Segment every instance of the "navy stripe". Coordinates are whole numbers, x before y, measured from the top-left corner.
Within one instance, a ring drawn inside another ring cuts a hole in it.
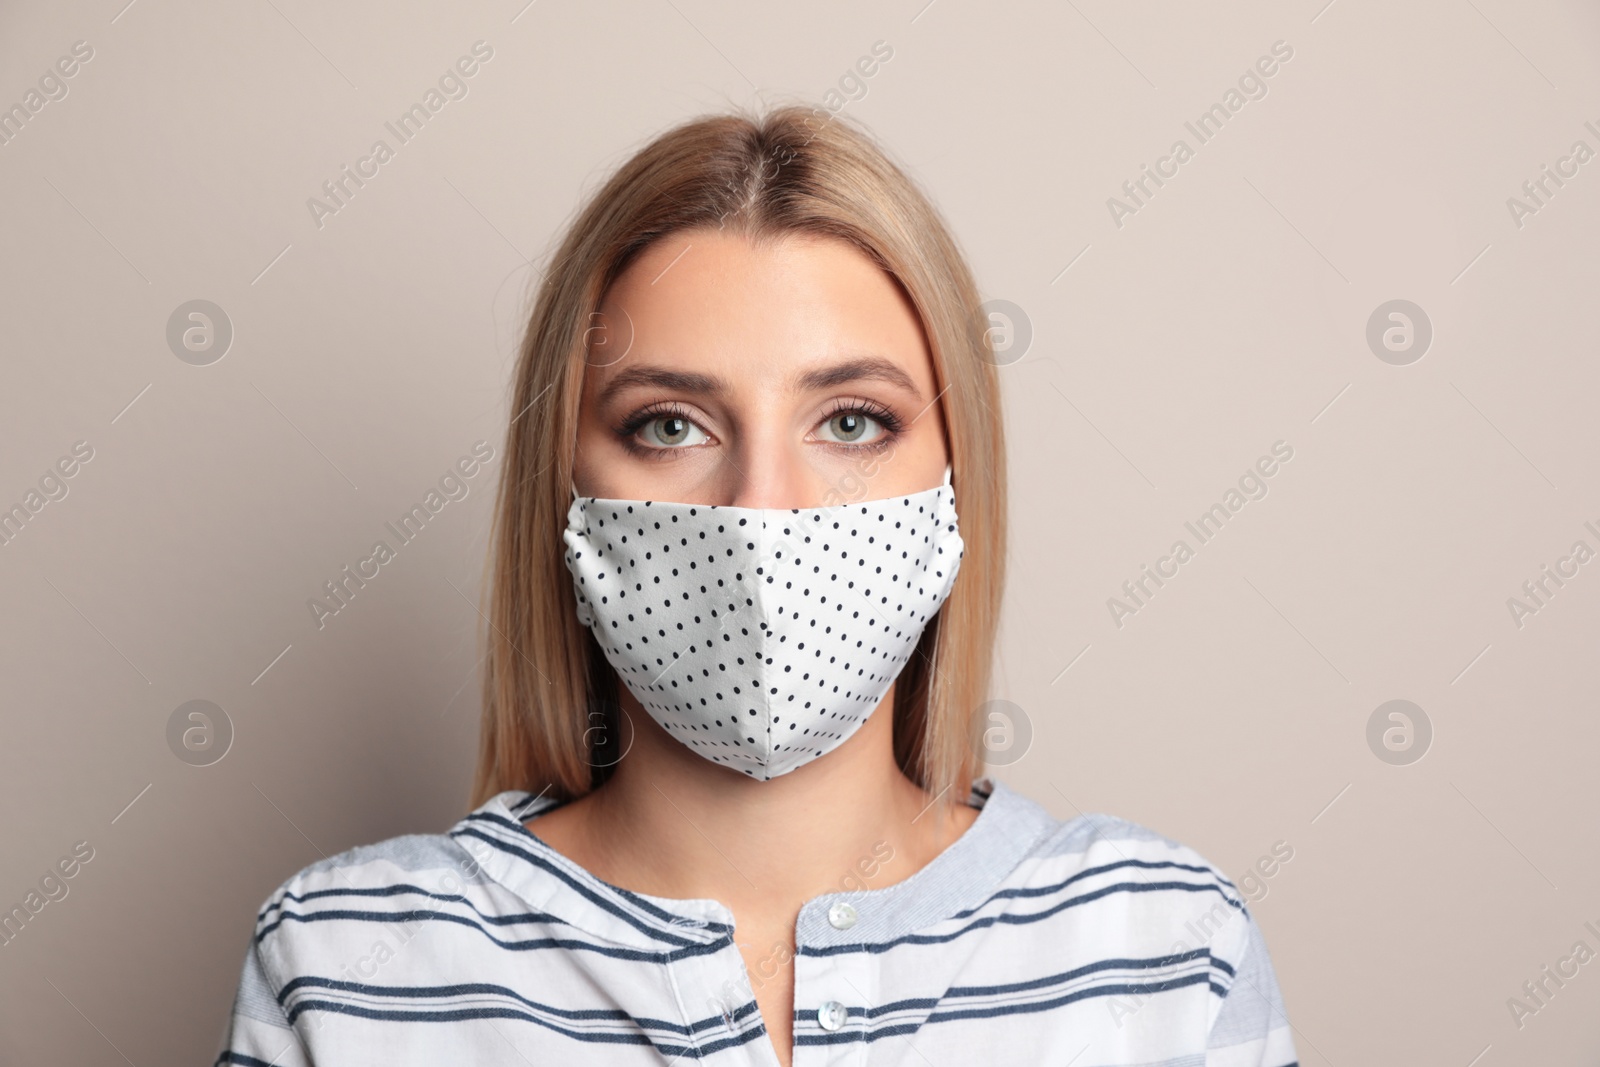
[[[604,899],[587,886],[573,879],[566,873],[539,856],[476,830],[466,828],[452,832],[452,836],[469,836],[482,840],[494,848],[515,856],[555,876],[597,906],[621,919],[639,931],[666,943],[681,946],[697,942],[659,928],[636,916],[609,900]]]
[[[978,998],[1037,990],[1071,982],[1097,972],[1116,970],[1151,970],[1204,960],[1207,964],[1184,982],[1205,980],[1207,971],[1220,966],[1231,972],[1224,962],[1212,957],[1208,949],[1196,949],[1181,954],[1144,958],[1117,958],[1098,961],[1062,972],[1016,982],[976,986],[950,986],[941,996],[903,999],[865,1008],[851,1007],[847,1009],[849,1016],[870,1019],[912,1010],[933,1009],[953,998]],[[796,1009],[794,1021],[799,1022],[813,1015],[808,1010]],[[1172,980],[1164,979],[1157,982],[1141,983],[1153,987]]]
[[[464,904],[482,920],[495,925],[514,925],[524,923],[549,923],[568,925],[558,916],[542,912],[525,912],[502,916],[484,914],[464,895],[435,893],[407,883],[398,883],[390,886],[370,888],[338,887],[311,891],[303,894],[284,893],[281,899],[275,900],[262,914],[282,907],[285,900],[299,903],[332,897],[388,897],[409,894],[450,903]],[[261,935],[264,931],[258,931],[257,943]]]
[[[1039,887],[1016,887],[996,891],[978,905],[952,914],[950,920],[964,919],[981,911],[997,900],[1008,899],[1020,899],[1043,896],[1058,892],[1083,879],[1106,873],[1119,868],[1128,867],[1178,869],[1212,876],[1215,881],[1215,871],[1206,867],[1169,861],[1147,861],[1124,859],[1088,869],[1059,882]],[[1218,889],[1219,894],[1232,906],[1243,909],[1243,903],[1230,898]]]
[[[471,919],[445,912],[420,910],[397,912],[358,911],[349,909],[328,909],[309,913],[283,911],[277,920],[257,936],[257,944],[284,922],[291,921],[304,924],[339,920],[372,922],[382,924],[428,921],[448,922],[475,930],[500,948],[512,951],[531,951],[554,948],[583,950],[613,958],[644,962],[667,963],[702,955],[713,955],[727,945],[727,939],[703,943],[688,943],[677,949],[658,951],[595,944],[572,938],[547,937],[518,940],[503,940]]]
[[[1008,1003],[985,1007],[950,1007],[930,1013],[923,1022],[938,1022],[1032,1013],[1093,997],[1129,994],[1148,995],[1207,982],[1208,978],[1204,970],[1194,973],[1153,981],[1126,981],[1102,984],[1057,995],[1047,1000],[1018,1000]]]
[[[1016,982],[978,986],[951,986],[946,990],[945,997],[966,997],[994,995],[1040,988],[1073,980],[1098,971],[1111,969],[1146,970],[1167,967],[1207,958],[1208,964],[1214,962],[1208,949],[1195,949],[1180,954],[1143,958],[1117,958],[1101,960],[1057,974]]]
[[[258,915],[258,919],[264,919],[268,913],[282,906],[283,901],[287,900],[299,903],[324,897],[337,895],[383,897],[409,893],[437,900],[452,902],[468,902],[466,897],[460,894],[432,892],[412,883],[401,882],[377,887],[357,888],[353,886],[339,886],[311,891],[301,894],[286,891],[270,902]],[[540,916],[544,918],[559,921],[556,916]]]
[[[535,794],[530,791],[524,793],[523,799],[507,805],[508,809],[520,819],[525,818],[537,811],[542,812],[550,808],[558,806],[563,802],[555,797],[546,797],[545,793]],[[534,804],[542,800],[546,802],[535,808]]]
[[[681,916],[660,908],[638,894],[591,875],[587,875],[587,880],[620,897],[651,917],[656,918],[668,929],[683,929]],[[531,830],[520,822],[511,822],[493,814],[469,814],[464,821],[480,821],[498,825],[517,835],[518,840],[527,840],[542,849],[551,848]],[[713,923],[709,920],[703,928],[718,933],[729,933],[734,928],[726,923]],[[547,864],[541,856],[541,865]]]
[[[1084,870],[1061,881],[1052,884],[1034,887],[1019,887],[999,890],[989,897],[984,904],[997,899],[1042,896],[1064,889],[1081,880],[1122,868],[1167,869],[1183,870],[1208,876],[1215,881],[1226,881],[1217,878],[1215,870],[1207,867],[1170,861],[1153,861],[1122,859]],[[963,918],[980,910],[985,905],[981,904],[974,908],[955,914],[951,918]]]
[[[438,986],[380,986],[312,976],[303,976],[290,981],[278,994],[279,1003],[288,1007],[291,994],[302,988],[316,988],[380,998],[417,999],[481,995],[499,996],[514,1000],[525,1006],[572,1021],[604,1021],[631,1022],[642,1030],[659,1030],[683,1037],[724,1023],[721,1015],[714,1015],[688,1025],[647,1017],[638,1017],[620,1009],[572,1009],[532,1000],[506,986],[490,983],[467,983]],[[742,1018],[757,1010],[756,1002],[750,1001],[732,1014],[732,1018]]]
[[[304,1012],[317,1010],[381,1021],[404,1022],[448,1022],[495,1019],[506,1019],[532,1023],[573,1040],[589,1044],[649,1045],[664,1055],[699,1058],[727,1049],[741,1046],[766,1035],[766,1028],[759,1026],[738,1035],[720,1039],[706,1044],[678,1044],[655,1041],[643,1034],[591,1034],[559,1026],[520,1010],[509,1008],[481,1008],[408,1012],[372,1009],[333,1001],[306,1001],[298,1004],[289,1014],[291,1023]]]
[[[681,917],[665,910],[635,893],[583,872],[587,876],[584,880],[617,897],[649,916],[659,920],[664,929],[641,928],[646,932],[667,933],[684,929],[678,921]],[[559,876],[564,881],[597,903],[605,905],[585,884],[575,881],[565,872],[539,854],[521,850],[502,840],[492,839],[472,829],[461,829],[451,835],[468,835],[480,838]],[[538,849],[547,851],[550,847],[540,840],[520,822],[509,821],[496,815],[474,813],[466,817],[462,822],[477,821],[486,822],[509,830],[520,840],[525,840]],[[704,929],[718,933],[731,932],[732,927],[725,923],[705,922]]]
[[[617,896],[642,912],[658,920],[670,930],[683,929],[673,921],[680,917],[630,891],[588,874],[586,880]],[[499,815],[484,813],[471,813],[462,822],[486,822],[510,831],[520,840],[525,840],[538,849],[548,850],[549,846],[542,841],[521,822],[507,820]],[[535,861],[528,853],[517,853],[529,858],[543,868],[559,874],[576,888],[583,889],[540,855]],[[708,922],[706,928],[722,932],[731,929],[727,924]]]
[[[984,1009],[967,1008],[933,1012],[919,1023],[896,1024],[871,1030],[817,1034],[798,1034],[795,1039],[795,1045],[826,1045],[876,1041],[882,1038],[914,1034],[925,1024],[1034,1014],[1093,997],[1159,992],[1207,982],[1204,972],[1193,975],[1158,983],[1131,983],[1093,987],[1043,1001],[998,1006]]]
[[[1172,890],[1191,892],[1215,892],[1248,917],[1248,913],[1215,885],[1200,885],[1184,882],[1162,882],[1158,883],[1119,883],[1068,899],[1041,911],[1021,914],[1007,913],[984,917],[948,934],[932,935],[909,934],[886,942],[870,943],[856,942],[830,946],[800,945],[795,953],[800,956],[824,957],[857,952],[881,953],[904,944],[927,945],[949,943],[975,930],[999,923],[1010,925],[1026,925],[1042,921],[1068,908],[1087,904],[1119,892],[1156,892]]]

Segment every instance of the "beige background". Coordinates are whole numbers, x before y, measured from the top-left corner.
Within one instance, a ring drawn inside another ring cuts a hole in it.
[[[403,832],[442,830],[463,813],[476,737],[477,589],[495,464],[320,631],[305,604],[480,439],[498,449],[525,289],[578,200],[645,139],[679,119],[732,102],[822,99],[880,39],[894,50],[848,105],[935,196],[971,257],[986,295],[1024,308],[1034,340],[1003,372],[1013,460],[1014,565],[995,696],[1019,705],[1033,738],[996,772],[1060,816],[1104,810],[1159,828],[1240,876],[1279,840],[1295,849],[1258,904],[1305,1064],[1590,1064],[1599,1050],[1600,963],[1590,963],[1519,1029],[1506,1002],[1600,923],[1595,785],[1600,562],[1590,562],[1519,628],[1506,601],[1600,523],[1593,320],[1600,161],[1590,161],[1519,228],[1505,202],[1581,139],[1600,150],[1600,12],[1574,1],[1449,0],[1174,3],[745,5],[700,1],[318,4],[295,0],[8,3],[0,15],[0,105],[11,106],[79,39],[95,54],[0,152],[1,504],[10,507],[80,439],[95,455],[1,552],[0,902],[9,908],[80,839],[95,856],[0,956],[0,1061],[107,1065],[210,1062],[258,905],[280,881],[319,856]],[[494,58],[321,229],[304,205],[479,39]],[[1106,603],[1280,439],[1294,457],[1137,615],[1116,627]],[[168,750],[167,718],[192,698],[217,702],[237,733],[223,761],[194,768]],[[222,306],[236,335],[220,362],[192,367],[167,348],[168,316],[197,297]],[[1422,761],[1394,767],[1368,749],[1367,719],[1391,698],[1418,703],[1435,731]],[[1420,304],[1435,334],[1419,362],[1390,366],[1367,347],[1367,318],[1393,298]],[[1183,129],[1280,39],[1294,54],[1207,145]],[[1106,201],[1182,136],[1196,155],[1119,228]]]

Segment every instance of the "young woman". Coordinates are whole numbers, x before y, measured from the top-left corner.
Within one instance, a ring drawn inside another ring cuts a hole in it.
[[[314,863],[276,890],[261,912],[219,1062],[241,1064],[780,1064],[1072,1063],[1285,1067],[1296,1057],[1267,948],[1236,887],[1196,852],[1126,820],[1082,815],[1064,822],[982,771],[981,725],[1005,566],[1005,469],[996,366],[972,276],[934,207],[859,127],[826,114],[791,106],[766,114],[704,117],[663,134],[631,158],[576,218],[539,290],[516,375],[495,524],[482,748],[472,812],[445,834],[405,836]]]

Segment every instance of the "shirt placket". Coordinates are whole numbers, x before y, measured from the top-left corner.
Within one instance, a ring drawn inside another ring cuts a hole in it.
[[[861,904],[835,895],[808,902],[797,919],[794,1001],[794,1034],[793,1067],[865,1067],[870,1049],[865,1038],[871,1028],[867,1012],[879,1002],[878,973],[873,953],[865,951],[836,951],[853,940],[851,932],[859,920]],[[831,948],[825,952],[807,951]]]
[[[760,1024],[741,951],[732,940],[725,940],[718,950],[679,957],[671,966],[685,1026],[693,1027],[698,1023],[709,1023],[684,1039],[699,1053],[690,1051],[673,1064],[704,1061],[728,1067],[777,1067],[770,1038],[766,1033],[753,1033]]]

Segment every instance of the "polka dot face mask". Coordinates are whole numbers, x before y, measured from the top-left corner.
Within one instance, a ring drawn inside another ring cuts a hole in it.
[[[810,509],[764,509],[574,496],[567,517],[565,564],[573,576],[579,620],[588,627],[621,680],[663,728],[699,755],[768,781],[831,751],[854,733],[882,700],[953,586],[963,552],[948,465],[941,486],[907,495]]]

